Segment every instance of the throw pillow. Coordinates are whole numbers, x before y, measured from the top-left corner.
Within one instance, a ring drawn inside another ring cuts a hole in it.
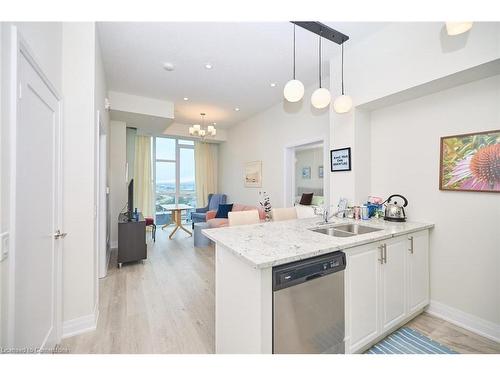
[[[233,205],[234,204],[219,204],[218,210],[217,210],[215,218],[228,218],[228,213],[232,211]]]
[[[303,193],[299,204],[304,205],[311,205],[313,196],[313,193]]]

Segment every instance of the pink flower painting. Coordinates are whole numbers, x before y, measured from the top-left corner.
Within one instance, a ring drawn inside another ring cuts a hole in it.
[[[440,189],[445,190],[468,191],[500,192],[500,130],[487,132],[446,137],[441,138],[441,160]]]

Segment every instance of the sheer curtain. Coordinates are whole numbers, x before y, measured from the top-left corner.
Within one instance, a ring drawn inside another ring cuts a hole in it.
[[[135,140],[134,177],[134,204],[145,217],[152,217],[153,213],[153,190],[152,167],[152,152],[151,145],[152,137],[148,136],[136,135]]]
[[[218,144],[200,142],[196,141],[195,144],[195,178],[197,202],[199,207],[203,207],[208,204],[207,199],[209,193],[218,193]]]

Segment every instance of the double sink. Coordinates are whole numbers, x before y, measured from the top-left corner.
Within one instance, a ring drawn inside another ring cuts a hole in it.
[[[384,229],[370,227],[354,223],[349,224],[337,224],[327,227],[312,229],[312,231],[323,234],[336,237],[350,237],[358,235],[363,234],[379,231]]]

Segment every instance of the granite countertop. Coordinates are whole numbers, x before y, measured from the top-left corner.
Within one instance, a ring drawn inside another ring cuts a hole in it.
[[[204,229],[202,233],[215,242],[226,247],[253,267],[262,269],[287,263],[339,250],[347,250],[353,247],[425,229],[432,228],[434,224],[426,223],[408,222],[398,223],[385,221],[381,219],[359,220],[334,218],[327,226],[336,224],[357,223],[363,225],[383,229],[379,231],[347,237],[335,237],[311,231],[310,229],[321,227],[321,217],[301,219],[222,228]]]

